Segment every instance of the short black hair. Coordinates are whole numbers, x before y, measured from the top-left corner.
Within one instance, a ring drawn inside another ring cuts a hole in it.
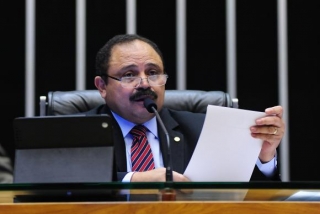
[[[96,70],[96,76],[104,76],[108,71],[109,67],[109,63],[111,55],[111,52],[114,46],[121,44],[129,43],[135,40],[139,40],[144,42],[150,45],[159,55],[162,61],[162,62],[164,66],[164,62],[162,53],[156,44],[152,41],[142,36],[135,34],[121,34],[115,36],[108,41],[98,52],[96,56],[96,62],[95,66]],[[104,79],[105,81],[106,83],[106,79]]]

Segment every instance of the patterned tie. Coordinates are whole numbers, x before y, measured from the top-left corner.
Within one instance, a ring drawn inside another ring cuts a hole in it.
[[[141,125],[137,125],[129,132],[133,135],[133,140],[131,149],[131,153],[132,171],[146,171],[151,170],[155,168],[154,163],[153,157],[150,145],[149,145],[146,134],[147,129],[145,126]]]

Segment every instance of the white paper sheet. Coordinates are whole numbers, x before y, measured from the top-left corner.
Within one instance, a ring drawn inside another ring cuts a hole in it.
[[[250,133],[250,126],[255,125],[255,120],[266,115],[264,112],[260,112],[233,108],[209,105],[207,108],[206,116],[203,128],[193,155],[184,173],[191,181],[216,182],[236,182],[238,181],[245,182],[249,181],[262,146],[262,140],[253,138]]]

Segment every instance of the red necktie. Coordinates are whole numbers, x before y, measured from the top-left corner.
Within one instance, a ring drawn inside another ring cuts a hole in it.
[[[154,163],[153,157],[150,145],[149,145],[146,134],[147,129],[145,126],[141,125],[137,125],[130,131],[130,135],[131,133],[133,137],[133,140],[131,148],[131,153],[132,171],[146,171],[151,170],[155,168]]]

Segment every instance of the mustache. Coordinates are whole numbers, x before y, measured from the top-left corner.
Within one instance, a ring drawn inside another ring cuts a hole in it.
[[[149,89],[143,89],[141,88],[136,90],[138,91],[134,94],[130,96],[129,100],[132,101],[138,100],[147,96],[152,98],[154,100],[158,98],[158,95],[153,91]]]

